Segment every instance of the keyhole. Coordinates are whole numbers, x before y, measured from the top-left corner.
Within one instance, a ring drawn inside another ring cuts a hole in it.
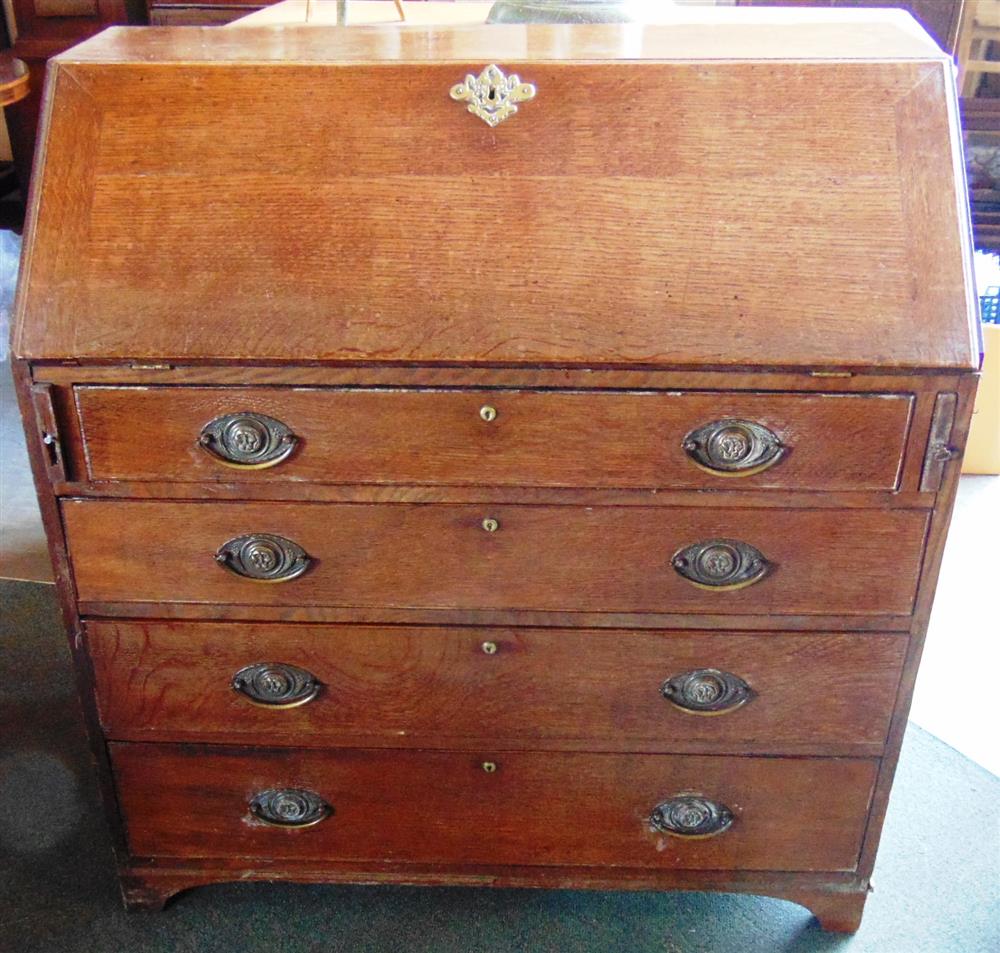
[[[494,101],[496,98],[496,90],[492,88],[489,91],[487,98],[491,101]]]

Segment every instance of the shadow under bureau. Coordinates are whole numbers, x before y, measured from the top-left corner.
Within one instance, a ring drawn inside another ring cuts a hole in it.
[[[722,890],[783,896],[809,906],[827,929],[854,930],[860,921],[927,622],[980,360],[951,63],[904,14],[742,10],[669,26],[111,30],[54,60],[17,306],[15,371],[65,618],[129,907],[158,906],[180,889],[220,880],[261,880]]]

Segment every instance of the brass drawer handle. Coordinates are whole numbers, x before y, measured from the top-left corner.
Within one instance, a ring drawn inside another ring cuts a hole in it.
[[[309,790],[289,788],[287,789],[270,789],[257,793],[250,801],[249,808],[252,815],[258,820],[267,825],[286,828],[305,828],[320,823],[333,813],[333,808],[317,794]]]
[[[478,77],[470,73],[466,75],[464,81],[453,86],[449,93],[453,100],[467,103],[467,111],[493,128],[518,112],[518,103],[532,100],[536,94],[536,87],[529,83],[522,83],[517,75],[506,76],[499,66],[493,64],[484,68]]]
[[[302,575],[309,567],[312,561],[302,548],[290,540],[272,534],[251,534],[231,539],[222,545],[215,555],[216,561],[229,571],[243,578],[260,582],[274,583],[291,581]]]
[[[746,681],[736,675],[716,669],[697,669],[673,676],[662,685],[661,690],[663,697],[676,707],[688,713],[707,715],[723,714],[741,707],[754,697],[754,693]]]
[[[248,411],[217,417],[203,427],[199,437],[199,445],[218,462],[232,468],[246,470],[266,469],[278,465],[289,457],[298,443],[298,437],[282,422],[268,416]]]
[[[690,432],[684,439],[683,448],[698,467],[717,476],[732,477],[749,476],[763,471],[779,462],[784,456],[787,449],[773,432],[762,424],[747,420],[726,418],[709,423]]]
[[[280,663],[256,663],[243,668],[233,675],[231,684],[233,689],[242,695],[253,704],[266,708],[283,709],[302,706],[316,698],[321,685],[313,674],[298,667]]]
[[[693,544],[679,550],[672,558],[672,566],[680,576],[697,587],[718,591],[735,590],[749,586],[763,579],[774,567],[755,546],[739,541],[727,539],[715,539]]]
[[[689,839],[707,838],[723,833],[733,824],[734,816],[730,809],[724,805],[699,795],[678,795],[661,803],[654,808],[650,816],[650,826],[655,831]]]

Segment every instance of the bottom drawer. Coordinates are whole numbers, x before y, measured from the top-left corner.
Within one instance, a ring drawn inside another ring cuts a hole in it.
[[[492,757],[488,752],[357,750],[256,750],[241,748],[123,743],[110,746],[133,856],[220,857],[521,865],[582,865],[704,869],[852,870],[856,865],[878,762],[870,759],[816,759],[521,752]],[[270,811],[273,819],[319,821],[299,828],[265,823]],[[310,813],[309,799],[293,792],[314,794],[327,813]],[[277,791],[282,795],[261,799],[257,795]]]

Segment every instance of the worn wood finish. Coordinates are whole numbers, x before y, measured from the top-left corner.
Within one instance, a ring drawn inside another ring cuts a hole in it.
[[[167,36],[111,34],[59,60],[54,85],[79,90],[87,104],[72,106],[70,93],[55,97],[37,226],[22,284],[18,351],[26,357],[121,358],[200,358],[538,364],[884,365],[972,369],[977,362],[953,164],[958,145],[944,95],[951,65],[942,57],[891,62],[688,61],[667,28],[639,27],[628,35],[627,61],[574,63],[626,54],[624,31],[530,27],[442,30],[410,28],[389,62],[380,62],[379,31],[289,30],[278,64],[254,30],[227,31],[204,66],[187,30]],[[540,95],[494,131],[449,99],[448,91],[480,58],[503,52],[506,68],[538,85]],[[284,146],[276,158],[258,148],[242,104],[260,100],[255,121]],[[919,118],[930,152],[896,130],[899,111]],[[102,132],[81,163],[69,146],[91,123]],[[867,330],[877,315],[880,344],[873,353]],[[183,61],[187,81],[178,84],[170,64]],[[918,238],[932,228],[939,237],[932,249]],[[80,200],[45,201],[79,190]],[[207,190],[215,214],[201,215]],[[261,201],[296,214],[276,216]],[[395,90],[414,89],[404,106]]]
[[[483,771],[490,751],[428,752],[341,749],[335,754],[294,750],[274,751],[112,743],[110,747],[127,816],[129,844],[134,854],[185,857],[232,857],[258,853],[277,858],[380,860],[506,864],[622,865],[640,867],[829,871],[854,869],[877,762],[870,760],[784,760],[511,752],[496,760],[496,772]],[[665,798],[694,789],[730,806],[738,815],[730,830],[710,838],[692,840],[651,831],[648,814]],[[335,808],[333,816],[310,829],[284,830],[248,822],[248,799],[256,790],[287,786],[315,790]]]
[[[219,30],[112,31],[60,59],[52,73],[14,334],[18,389],[88,723],[114,830],[126,905],[152,908],[187,886],[231,880],[737,890],[784,897],[810,906],[826,929],[855,930],[864,905],[923,640],[973,400],[978,351],[957,111],[948,59],[902,14],[686,10],[671,27],[348,30]],[[288,419],[303,441],[274,471],[223,471],[193,443],[210,417],[243,409]],[[695,469],[680,446],[687,432],[725,414],[771,426],[791,449],[776,467],[733,480]],[[763,552],[774,571],[741,591],[696,590],[673,570],[674,553],[708,538],[736,539]],[[229,575],[212,557],[227,540],[253,532],[288,536],[317,560],[295,582],[265,586]],[[450,85],[492,61],[538,85],[538,96],[493,130],[448,97]],[[229,687],[235,671],[262,661],[309,668],[323,684],[306,706],[278,711],[255,707]],[[246,822],[252,796],[276,787],[314,787],[336,810],[315,828],[291,833]],[[708,814],[732,828],[704,841],[652,832],[649,812],[675,795],[718,799]],[[661,696],[664,681],[705,705],[708,668],[743,706],[712,716],[683,713]],[[933,420],[942,395],[955,395],[952,423]],[[284,148],[266,156],[257,148],[263,129]]]
[[[732,613],[778,615],[783,613],[908,614],[912,609],[928,516],[923,511],[784,511],[741,509],[588,508],[493,506],[488,501],[479,506],[226,503],[158,503],[67,500],[62,507],[79,597],[86,601],[204,602],[209,604],[371,606],[406,608],[484,608],[552,611]],[[775,567],[765,579],[738,591],[707,591],[681,578],[670,564],[675,553],[688,544],[718,538],[743,540],[758,548]],[[296,542],[314,560],[305,574],[289,583],[262,584],[233,575],[215,563],[215,553],[229,539],[256,533],[274,534]],[[486,518],[498,521],[496,533],[483,529]]]
[[[227,481],[180,484],[176,482],[109,482],[105,483],[61,481],[54,484],[57,493],[62,497],[134,500],[175,499],[180,491],[187,500],[255,500],[357,503],[480,503],[484,487],[445,485],[363,484],[315,484],[274,481],[252,483]],[[708,492],[704,490],[608,489],[500,486],[489,488],[490,500],[496,503],[567,506],[619,506],[716,508],[721,506],[785,509],[797,508],[816,509],[929,509],[934,499],[933,495],[908,492],[860,492],[818,493],[814,491],[767,493],[757,491],[719,490]]]
[[[911,616],[861,615],[742,615],[734,613],[570,612],[482,609],[397,609],[384,607],[276,606],[233,604],[225,606],[225,618],[230,620],[306,623],[343,623],[514,626],[558,627],[563,626],[628,629],[716,629],[756,631],[809,631],[910,632]],[[207,603],[121,602],[79,601],[80,614],[88,617],[109,618],[192,620],[219,620],[218,606]]]
[[[911,637],[890,730],[886,757],[882,761],[859,867],[864,876],[871,876],[903,738],[941,565],[947,533],[955,503],[961,471],[961,451],[946,467],[929,531],[927,547],[911,631]],[[976,391],[976,379],[966,379],[959,388],[959,401],[949,443],[956,448],[964,448],[968,437]]]
[[[405,884],[419,886],[456,886],[616,890],[706,890],[755,894],[787,900],[809,908],[823,930],[854,932],[859,928],[868,890],[867,883],[852,875],[833,873],[818,874],[781,872],[701,871],[626,868],[548,867],[452,865],[442,866],[395,863],[298,863],[285,861],[278,865],[241,866],[239,861],[177,862],[164,857],[151,867],[138,860],[121,878],[122,896],[129,911],[160,911],[172,896],[192,887],[216,882],[293,881],[303,883],[328,883]]]
[[[255,388],[183,388],[82,387],[75,390],[90,480],[353,483],[743,489],[844,490],[894,490],[897,484],[912,405],[909,395],[650,393],[400,390],[279,390]],[[197,444],[202,427],[214,418],[247,411],[267,415],[287,425],[300,440],[291,458],[268,469],[232,471]],[[698,468],[683,448],[686,435],[703,425],[726,418],[748,419],[770,429],[786,449],[782,458],[763,472],[747,475],[717,475]]]
[[[93,622],[86,627],[103,727],[109,739],[143,741],[198,741],[316,746],[336,745],[455,746],[472,742],[514,748],[587,746],[620,751],[725,750],[735,753],[762,744],[761,750],[824,753],[836,745],[838,753],[881,753],[906,645],[905,637],[876,634],[760,634],[561,630],[475,629]],[[687,713],[665,700],[660,691],[667,678],[702,667],[721,669],[743,678],[755,693],[751,701],[732,711],[709,716]],[[253,704],[230,687],[234,673],[257,662],[293,664],[312,673],[323,686],[316,699],[300,707],[272,710]]]

